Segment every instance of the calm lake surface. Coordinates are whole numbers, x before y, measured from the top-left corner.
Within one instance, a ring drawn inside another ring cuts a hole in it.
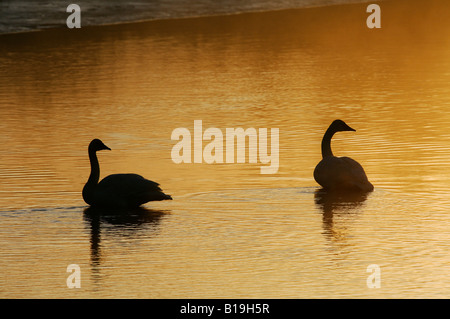
[[[405,15],[406,1],[384,3],[382,30],[367,29],[365,5],[352,5],[86,28],[48,31],[0,36],[0,298],[449,298],[450,286],[450,24],[439,15],[450,6],[442,0],[413,5]],[[279,171],[275,174],[260,174],[260,164],[176,164],[171,160],[172,131],[178,127],[194,130],[194,120],[203,120],[203,129],[216,126],[225,134],[226,128],[279,128]],[[114,173],[137,173],[160,183],[164,191],[175,200],[145,204],[144,209],[122,216],[93,213],[82,200],[81,191],[89,175],[88,143],[98,137],[113,150],[98,152],[102,177]],[[321,158],[320,145],[325,129],[337,117],[344,120],[357,131],[337,133],[331,145],[336,156],[351,156],[363,165],[376,190],[366,196],[347,198],[322,197],[311,173]],[[76,263],[81,269],[81,289],[68,289],[66,267]],[[381,288],[367,288],[368,265],[377,264],[381,271]]]

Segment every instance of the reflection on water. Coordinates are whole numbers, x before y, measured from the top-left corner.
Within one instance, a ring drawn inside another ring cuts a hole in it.
[[[334,224],[334,216],[338,216],[342,214],[357,214],[369,195],[367,192],[345,192],[327,191],[320,188],[315,191],[314,196],[315,203],[323,211],[323,223],[324,233],[329,239],[338,241],[342,239],[342,234],[337,229]]]
[[[156,210],[152,210],[142,207],[131,209],[104,209],[89,207],[83,211],[83,218],[90,232],[91,256],[90,264],[92,273],[95,278],[99,278],[98,274],[101,270],[102,266],[101,239],[102,230],[108,229],[108,235],[119,236],[127,238],[134,238],[139,231],[143,236],[149,236],[150,232],[156,232],[161,217],[168,212]]]
[[[440,15],[448,11],[449,1],[397,1],[383,1],[381,30],[367,30],[365,4],[146,23],[129,25],[54,31],[0,37],[0,245],[0,297],[49,297],[216,298],[265,297],[269,298],[332,297],[448,297],[449,234],[450,184],[450,112],[450,26]],[[193,129],[194,120],[202,120],[204,128],[279,128],[280,166],[277,174],[261,176],[259,164],[174,164],[169,154],[175,143],[170,138],[174,128]],[[114,152],[99,155],[101,177],[116,173],[136,173],[161,183],[174,200],[147,204],[145,210],[126,215],[100,214],[86,208],[80,193],[89,175],[88,144],[94,138],[101,138]],[[312,173],[321,156],[320,145],[324,129],[338,117],[357,130],[354,134],[337,136],[332,141],[334,155],[352,157],[362,165],[376,190],[366,197],[345,198],[319,192]],[[82,290],[66,289],[66,266],[74,263],[81,266]],[[382,272],[381,290],[366,288],[366,266],[378,263]]]

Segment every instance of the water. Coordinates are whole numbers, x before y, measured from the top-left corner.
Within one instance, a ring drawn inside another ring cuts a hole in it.
[[[37,33],[0,36],[0,215],[0,296],[4,298],[90,298],[380,298],[403,297],[445,298],[450,294],[449,267],[450,150],[448,133],[450,94],[450,25],[436,18],[449,7],[445,2],[415,3],[408,16],[402,14],[410,2],[397,1],[383,4],[383,29],[371,31],[365,27],[365,5],[356,5],[153,22],[75,30],[49,30]],[[202,120],[204,127],[280,128],[280,168],[276,175],[260,175],[260,164],[173,164],[170,153],[176,142],[170,139],[173,129],[184,126],[193,132],[194,120]],[[102,177],[117,172],[135,172],[158,182],[175,200],[148,204],[127,216],[99,215],[87,208],[80,194],[89,174],[87,144],[96,136],[113,150],[99,152]],[[327,126],[336,118],[343,119],[358,131],[338,133],[331,144],[336,155],[351,156],[363,165],[376,190],[365,198],[323,198],[311,174],[320,157],[320,141]],[[381,266],[381,289],[367,288],[367,266],[374,264]],[[81,266],[81,289],[67,289],[68,264]],[[410,25],[411,15],[419,22]]]

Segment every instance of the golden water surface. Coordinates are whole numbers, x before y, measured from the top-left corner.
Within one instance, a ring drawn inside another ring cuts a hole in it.
[[[168,21],[0,36],[0,297],[17,298],[129,298],[332,298],[449,297],[450,288],[450,24],[440,15],[450,8],[443,0],[409,7],[403,0],[382,5],[382,29],[367,29],[365,5],[356,5]],[[193,134],[195,120],[202,120],[204,130],[212,126],[225,132],[226,128],[279,128],[279,171],[275,174],[260,175],[261,163],[175,164],[171,158],[173,129],[186,127]],[[89,175],[88,144],[92,138],[100,138],[113,151],[100,151],[101,174],[134,172],[158,182],[175,200],[145,204],[146,210],[127,216],[93,215],[82,200],[81,190]],[[338,117],[357,130],[335,135],[332,145],[335,155],[352,157],[363,165],[376,191],[363,197],[339,199],[321,197],[311,173],[321,158],[320,143],[327,126]],[[81,288],[69,289],[66,284],[68,264],[81,266]],[[381,288],[368,288],[366,268],[373,263],[381,268]]]

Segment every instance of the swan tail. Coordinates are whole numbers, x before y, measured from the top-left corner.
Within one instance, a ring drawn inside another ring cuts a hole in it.
[[[154,192],[147,193],[145,200],[148,201],[157,201],[168,200],[172,200],[172,198],[171,196],[166,194],[161,191],[152,191]]]
[[[163,192],[164,198],[165,196],[164,200],[173,200],[172,196],[167,194],[164,194]]]

